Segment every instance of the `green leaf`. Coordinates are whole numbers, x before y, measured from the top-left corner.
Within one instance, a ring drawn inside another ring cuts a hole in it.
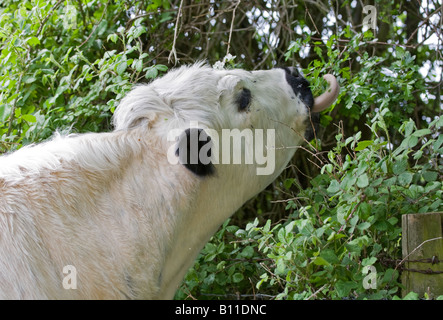
[[[340,184],[341,189],[348,190],[354,186],[357,180],[357,179],[356,175],[351,172],[347,172],[346,176],[343,179]]]
[[[355,289],[359,286],[353,281],[348,281],[338,280],[335,285],[335,290],[336,288],[337,293],[341,298],[349,296],[350,292],[353,289]]]
[[[215,259],[216,255],[217,254],[209,254],[205,256],[204,260],[205,262],[209,262]]]
[[[321,257],[331,264],[336,264],[340,263],[340,261],[336,254],[334,250],[330,249],[325,249],[321,251],[320,256]]]
[[[438,140],[434,142],[433,147],[436,150],[440,148],[443,143],[443,135],[439,135],[438,139],[436,139]],[[443,119],[443,116],[440,118]]]
[[[244,248],[240,254],[243,258],[252,258],[254,254],[254,248],[251,246],[246,246],[248,247]]]
[[[428,193],[441,187],[442,183],[439,181],[430,181],[430,182],[426,184],[425,189],[425,193]]]
[[[109,35],[108,34],[107,41],[113,41],[111,42],[116,43],[118,39],[118,35],[114,33]]]
[[[371,210],[372,208],[370,204],[366,202],[362,202],[359,207],[357,211],[359,216],[362,220],[364,220],[368,219],[371,214]]]
[[[135,61],[134,59],[133,67],[134,67],[136,71],[141,72],[143,68],[143,60],[140,60],[136,59]]]
[[[108,28],[107,29],[108,25],[108,22],[106,20],[102,20],[99,24],[97,28],[97,32],[98,36],[101,36]]]
[[[159,71],[165,72],[169,69],[168,68],[166,65],[158,64],[154,66],[156,67],[155,68]]]
[[[425,135],[431,134],[431,130],[427,129],[423,129],[415,131],[412,135],[417,137],[421,137]]]
[[[36,46],[36,45],[40,44],[40,40],[36,37],[35,36],[31,37],[27,39],[27,43],[32,47]]]
[[[383,186],[390,187],[396,183],[397,179],[397,177],[395,176],[393,177],[392,177],[383,181]]]
[[[243,280],[244,278],[243,274],[241,273],[236,273],[234,274],[233,274],[232,278],[234,283],[237,283]]]
[[[371,140],[363,140],[358,143],[356,149],[355,147],[355,151],[360,151],[364,149],[373,144],[373,141]]]
[[[146,28],[142,26],[138,26],[134,31],[133,36],[134,38],[138,38],[139,37],[144,33],[146,33]]]
[[[285,237],[286,233],[284,228],[280,228],[280,229],[277,234],[278,239],[281,243],[285,243],[286,242],[286,238]]]
[[[4,122],[8,116],[10,112],[10,108],[11,109],[10,105],[4,104],[6,105],[0,105],[0,122]]]
[[[153,79],[157,77],[158,73],[158,69],[157,69],[154,67],[149,67],[146,72],[145,77],[148,79]]]
[[[338,181],[336,180],[332,180],[327,190],[328,193],[333,194],[337,193],[340,189],[340,185]]]
[[[437,172],[431,171],[429,171],[425,170],[427,171],[423,171],[422,175],[424,179],[428,182],[436,181],[436,180],[438,176]]]
[[[406,171],[408,165],[407,160],[408,159],[403,158],[394,162],[393,167],[393,173],[397,175],[399,175]]]
[[[271,221],[272,220],[268,219],[264,227],[263,226],[263,231],[264,233],[268,233],[270,230],[271,225]]]
[[[398,176],[398,182],[401,186],[405,186],[409,185],[412,181],[413,177],[413,174],[409,172],[404,172]]]
[[[357,186],[360,188],[364,188],[368,186],[369,185],[369,181],[368,177],[366,173],[363,174],[357,178]]]
[[[377,258],[375,257],[371,257],[369,258],[364,258],[362,261],[362,266],[366,266],[373,265],[377,260]]]
[[[128,61],[124,60],[118,64],[115,70],[119,76],[120,75],[123,74],[124,70],[125,71],[127,67],[127,62]]]
[[[357,229],[361,231],[367,230],[371,225],[371,223],[367,222],[362,222],[364,223],[359,223],[361,224],[357,225]]]
[[[405,136],[410,136],[413,131],[415,127],[415,124],[413,120],[408,120],[410,121],[406,122],[405,127]]]
[[[313,261],[314,264],[317,265],[321,266],[324,265],[330,265],[330,263],[320,256],[317,256]]]
[[[346,223],[346,219],[348,215],[349,211],[349,210],[348,206],[342,205],[338,207],[337,212],[337,220],[340,224],[344,225]]]
[[[295,221],[291,221],[290,223],[285,226],[285,230],[286,234],[288,234],[293,231],[294,227],[296,222]]]
[[[417,293],[410,291],[412,292],[410,292],[402,299],[405,300],[419,300],[419,295]]]
[[[422,150],[418,150],[414,155],[414,157],[413,155],[414,160],[418,160],[419,159],[423,156],[423,152]]]
[[[22,119],[28,122],[34,123],[35,121],[36,123],[36,117],[33,115],[29,114],[25,114],[21,116]]]
[[[210,243],[207,243],[204,249],[205,252],[208,253],[215,253],[216,251],[216,247],[213,243],[209,242]]]
[[[25,76],[23,80],[23,82],[29,84],[34,82],[38,79],[33,76]]]
[[[284,186],[286,190],[289,190],[294,182],[296,180],[292,178],[287,178],[289,179],[285,179],[283,183]]]
[[[407,141],[409,149],[410,148],[411,148],[415,147],[418,143],[418,137],[413,135],[408,137],[404,140]]]

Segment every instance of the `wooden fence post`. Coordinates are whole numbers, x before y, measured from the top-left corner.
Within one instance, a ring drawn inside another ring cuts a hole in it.
[[[408,214],[402,216],[402,250],[404,265],[403,263],[402,282],[405,287],[403,291],[403,297],[411,291],[417,292],[421,298],[427,292],[431,299],[443,294],[443,212],[436,213]]]

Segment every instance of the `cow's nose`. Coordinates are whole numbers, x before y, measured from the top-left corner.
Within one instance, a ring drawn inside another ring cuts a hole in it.
[[[305,79],[297,68],[293,67],[284,67],[286,79],[287,82],[290,86],[295,94],[298,95],[300,99],[304,102],[306,106],[310,109],[312,108],[314,99],[313,98],[309,82]]]

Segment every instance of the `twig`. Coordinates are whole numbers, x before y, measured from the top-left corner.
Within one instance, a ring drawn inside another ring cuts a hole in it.
[[[279,200],[271,200],[270,203],[287,203],[287,202],[296,200],[303,199],[309,200],[311,198],[305,197],[294,197],[294,198]]]
[[[276,296],[265,294],[259,294],[261,293],[253,294],[246,294],[234,293],[220,294],[202,293],[203,296],[207,296],[225,298],[231,298],[233,297],[239,300],[241,298],[246,298],[263,299],[261,300],[268,299],[274,299],[278,296]]]
[[[179,22],[181,14],[182,14],[183,0],[181,0],[180,3],[179,9],[177,15],[176,23],[175,26],[173,42],[172,46],[171,51],[168,58],[168,63],[171,63],[172,59],[172,55],[174,58],[174,66],[178,61],[176,49],[176,43],[178,32],[179,26]]]
[[[368,41],[370,42],[365,42],[366,45],[382,45],[395,46],[411,48],[415,48],[418,46],[416,45],[411,45],[396,43],[391,43],[379,41]],[[338,42],[351,42],[351,40],[347,39],[337,39]],[[324,38],[312,37],[310,38],[313,40],[317,40],[321,41],[325,40]]]
[[[138,19],[154,15],[159,14],[169,13],[176,12],[176,10],[175,8],[171,9],[162,9],[158,8],[157,11],[152,11],[137,15],[130,19],[128,21],[126,24],[126,30],[128,30],[133,22]],[[202,3],[198,3],[196,4],[192,4],[184,6],[182,6],[182,9],[188,9],[196,7],[201,7],[201,6],[206,4]]]
[[[48,14],[45,18],[40,25],[39,29],[37,30],[36,37],[38,37],[38,36],[42,30],[47,21],[48,21],[54,12],[58,7],[64,0],[59,0],[51,9],[50,13],[48,13]]]
[[[239,5],[241,1],[242,0],[238,0],[233,10],[232,18],[231,23],[228,40],[227,47],[226,56],[228,56],[230,49],[232,33],[234,26],[235,14],[236,16],[236,10]]]
[[[394,270],[398,270],[396,269],[403,264],[407,259],[410,256],[417,250],[423,246],[424,244],[429,242],[443,239],[443,237],[437,237],[435,238],[429,239],[424,241],[407,255],[405,258],[403,258],[395,268]]]
[[[305,12],[308,14],[311,21],[317,33],[317,34],[321,36],[321,34],[316,25],[310,13],[308,7],[307,9],[306,3],[304,3],[305,7]]]
[[[316,297],[319,292],[325,288],[328,284],[326,284],[324,285],[310,296],[305,300],[310,300],[312,298]]]
[[[104,17],[107,12],[107,8],[109,3],[109,0],[106,4],[101,17],[97,24],[95,25],[92,31],[84,42],[79,45],[78,48],[80,48],[86,43],[87,43],[95,32],[98,27],[102,21]]]
[[[185,292],[187,295],[185,299],[187,300],[187,298],[191,298],[193,300],[197,300],[192,294],[188,287],[187,286],[185,282],[184,285],[186,289],[187,292]]]
[[[354,207],[352,211],[346,219],[345,222],[346,223],[342,225],[337,233],[338,234],[339,234],[344,230],[347,223],[353,216],[355,212],[359,206],[359,205],[363,202],[361,201],[357,203],[355,207]]]
[[[429,20],[433,15],[441,10],[443,6],[441,6],[435,10],[430,14],[427,16],[425,20],[423,20],[413,33],[410,36],[407,40],[406,43],[410,43],[408,42],[411,41],[414,36],[423,25],[429,21]]]

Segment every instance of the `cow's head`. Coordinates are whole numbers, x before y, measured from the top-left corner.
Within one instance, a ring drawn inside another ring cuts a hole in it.
[[[330,85],[329,90],[317,98],[313,97],[308,81],[302,77],[295,68],[279,68],[263,71],[247,71],[239,69],[227,70],[217,70],[201,63],[181,67],[170,72],[148,85],[137,86],[121,103],[114,116],[114,123],[117,130],[145,126],[152,129],[152,133],[163,139],[177,141],[173,151],[168,153],[169,162],[174,164],[174,157],[189,170],[200,176],[210,175],[219,172],[225,164],[235,164],[243,167],[238,169],[269,177],[262,179],[265,184],[269,183],[283,170],[299,145],[303,142],[306,131],[312,127],[311,114],[317,113],[327,108],[336,100],[339,90],[335,77],[331,75],[324,76]],[[206,142],[214,144],[211,148]]]

